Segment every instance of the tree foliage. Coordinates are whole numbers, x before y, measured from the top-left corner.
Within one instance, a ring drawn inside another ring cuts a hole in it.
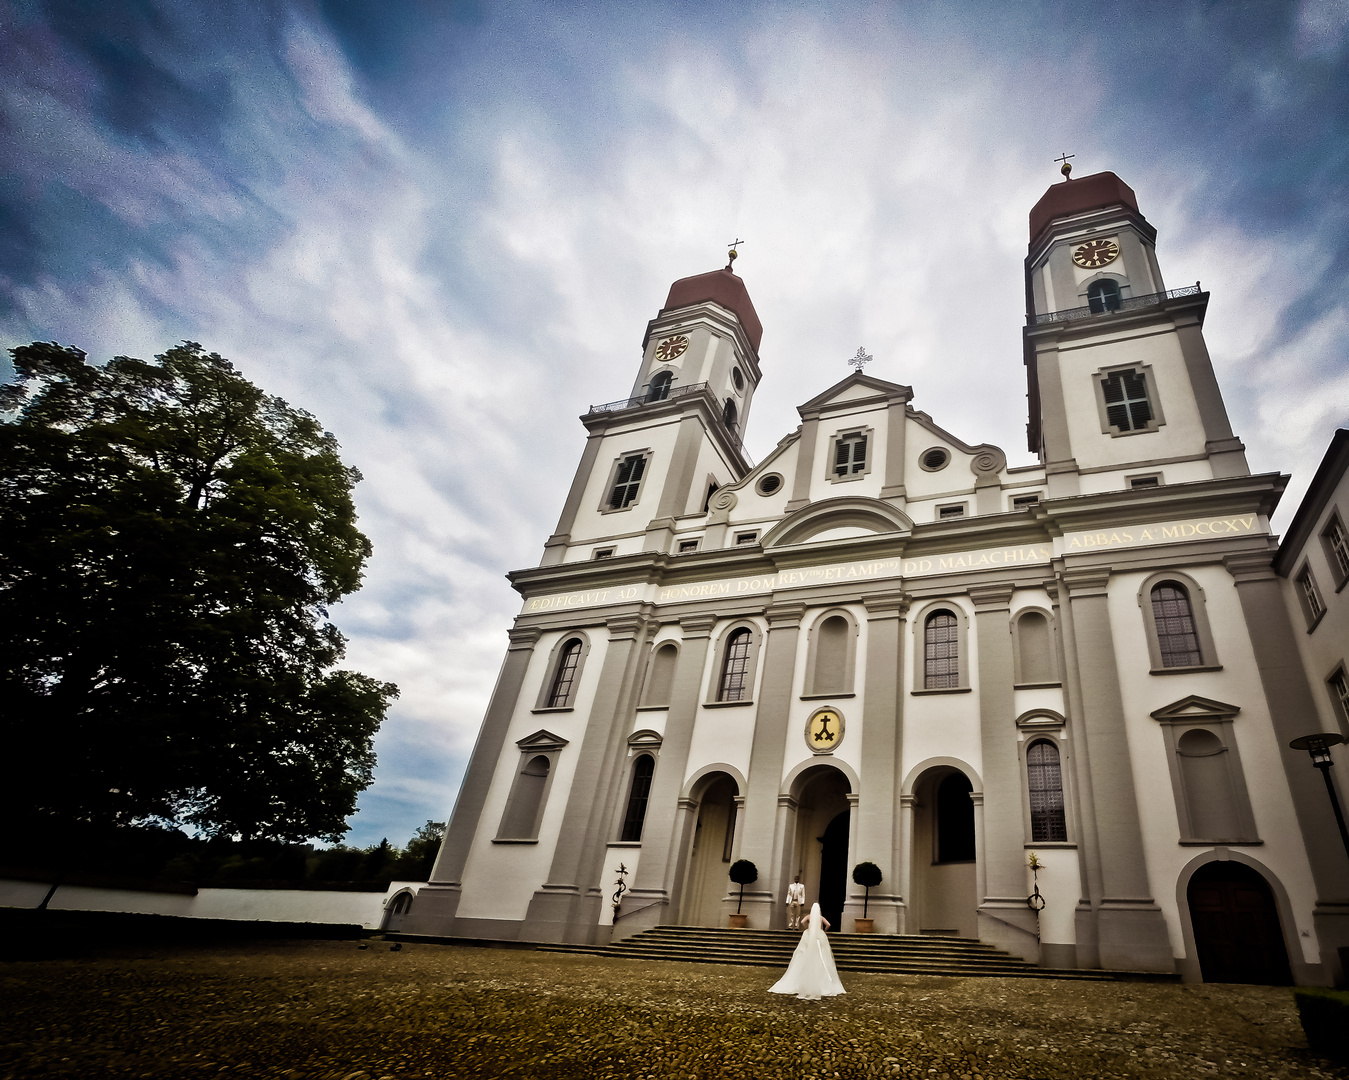
[[[17,379],[3,388],[0,459],[0,690],[6,705],[0,725],[11,764],[0,805],[7,818],[130,824],[151,821],[194,826],[207,834],[283,840],[338,839],[373,768],[372,738],[397,688],[357,673],[334,669],[344,654],[345,640],[327,618],[327,606],[356,589],[371,545],[358,529],[351,491],[360,474],[340,462],[336,442],[313,417],[261,392],[222,358],[189,341],[148,362],[122,356],[96,367],[77,349],[39,342],[12,350]]]

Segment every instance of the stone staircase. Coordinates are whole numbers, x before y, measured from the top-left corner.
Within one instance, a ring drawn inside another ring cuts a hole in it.
[[[1105,981],[1140,977],[1140,973],[1091,970],[1041,968],[975,939],[943,936],[829,934],[829,940],[839,971],[958,976],[987,976]],[[540,951],[580,953],[619,958],[762,966],[785,969],[800,938],[800,932],[675,926],[659,926],[607,946],[548,944],[538,946]]]

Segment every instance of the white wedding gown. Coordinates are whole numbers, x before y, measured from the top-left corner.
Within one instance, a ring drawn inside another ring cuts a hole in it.
[[[808,927],[803,933],[784,976],[770,989],[770,993],[793,994],[803,999],[817,1000],[822,997],[842,994],[846,992],[840,982],[830,946],[823,927],[823,919],[818,903],[812,905]]]

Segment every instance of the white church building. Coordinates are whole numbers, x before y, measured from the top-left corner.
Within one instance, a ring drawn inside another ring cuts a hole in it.
[[[740,443],[759,381],[761,325],[743,281],[728,268],[677,281],[647,332],[629,397],[588,411],[585,451],[540,565],[509,575],[524,601],[435,869],[405,918],[405,932],[450,937],[603,944],[662,924],[725,926],[740,897],[728,867],[747,858],[759,871],[742,900],[752,928],[783,928],[786,886],[798,872],[837,930],[851,932],[865,899],[850,870],[871,861],[884,876],[866,901],[877,932],[975,937],[1047,966],[1178,972],[1184,977],[1323,984],[1341,979],[1349,931],[1349,866],[1321,777],[1290,740],[1336,723],[1317,676],[1309,676],[1269,520],[1288,478],[1251,473],[1224,406],[1202,331],[1209,296],[1196,285],[1168,290],[1155,251],[1156,235],[1124,181],[1109,171],[1053,185],[1030,212],[1024,341],[1033,465],[1010,467],[998,446],[963,442],[913,405],[913,389],[856,372],[798,406],[802,423],[753,467]],[[610,900],[622,864],[628,886],[616,918]],[[1026,899],[1037,885],[1046,905],[1037,915]]]

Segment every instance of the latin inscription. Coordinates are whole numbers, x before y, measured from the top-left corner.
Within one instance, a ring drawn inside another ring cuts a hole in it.
[[[1123,527],[1092,532],[1066,533],[1061,542],[1063,553],[1070,554],[1093,549],[1142,546],[1248,534],[1262,530],[1257,515],[1240,515],[1236,516]]]

